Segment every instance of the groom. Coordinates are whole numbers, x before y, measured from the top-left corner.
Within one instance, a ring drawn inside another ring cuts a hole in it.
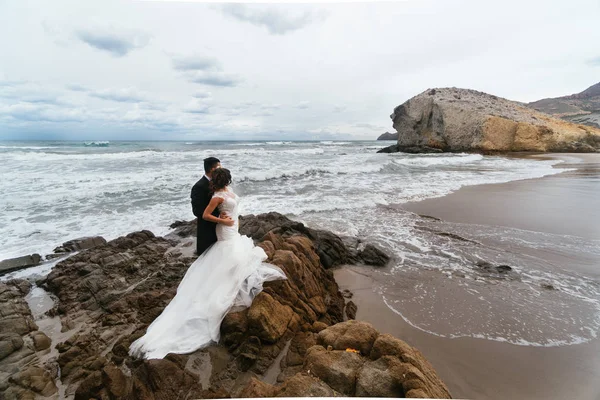
[[[203,219],[203,214],[211,199],[212,195],[209,186],[210,181],[214,170],[221,167],[220,160],[214,157],[204,158],[204,168],[205,174],[193,187],[191,191],[191,200],[193,213],[197,218],[197,234],[196,253],[199,256],[214,243],[217,241],[216,230],[216,224]],[[216,208],[213,212],[214,217],[219,217],[219,211]]]

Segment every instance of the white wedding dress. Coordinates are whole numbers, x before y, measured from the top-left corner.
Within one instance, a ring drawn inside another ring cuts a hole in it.
[[[163,358],[169,353],[185,354],[219,341],[221,322],[229,310],[235,306],[249,307],[254,297],[262,290],[263,282],[287,278],[279,267],[264,262],[267,258],[263,249],[254,245],[252,238],[238,234],[238,207],[239,197],[229,189],[213,194],[224,199],[219,208],[236,222],[232,227],[218,223],[216,230],[218,241],[208,249],[190,266],[178,287],[176,295],[159,316],[147,329],[146,334],[131,344],[129,353],[134,356],[150,359]]]

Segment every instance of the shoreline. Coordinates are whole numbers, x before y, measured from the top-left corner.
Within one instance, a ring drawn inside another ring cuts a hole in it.
[[[595,400],[600,394],[600,387],[593,382],[600,382],[600,340],[574,345],[555,347],[522,346],[503,342],[467,337],[450,339],[431,334],[414,327],[389,308],[376,290],[379,272],[362,267],[346,266],[333,271],[340,290],[349,289],[353,294],[352,300],[359,306],[355,319],[371,323],[381,333],[389,333],[421,351],[448,387],[454,398],[489,399],[530,399],[571,398]]]
[[[593,226],[593,221],[600,223],[600,211],[590,192],[578,194],[588,195],[587,199],[580,198],[578,206],[585,207],[584,212],[574,216],[567,207],[567,204],[554,204],[551,198],[560,191],[577,191],[582,189],[570,178],[582,179],[600,175],[600,154],[584,154],[574,153],[564,154],[554,153],[550,154],[527,155],[525,158],[561,160],[562,162],[553,167],[566,170],[557,174],[542,177],[499,183],[465,186],[445,196],[401,204],[399,208],[420,215],[430,216],[450,222],[487,225],[494,225],[548,233],[566,234],[583,237],[594,240],[600,240],[600,226]],[[544,220],[526,216],[533,213],[544,214]],[[507,213],[506,209],[521,212]]]
[[[584,343],[552,347],[520,345],[498,341],[471,337],[449,338],[430,333],[414,326],[386,304],[384,297],[378,289],[389,279],[388,271],[346,265],[333,272],[341,290],[347,289],[354,293],[352,300],[358,305],[357,319],[369,322],[377,329],[400,338],[421,351],[446,383],[455,398],[499,399],[512,398],[542,399],[559,398],[597,399],[600,395],[600,340],[596,338]],[[556,159],[564,161],[554,166],[566,171],[554,175],[504,183],[465,186],[446,196],[397,205],[402,210],[462,225],[480,225],[497,226],[556,235],[568,235],[594,241],[600,239],[600,214],[588,179],[596,179],[600,188],[600,154],[576,154],[532,154],[514,156],[541,159]],[[571,260],[563,255],[543,253],[544,258],[566,266]],[[600,271],[593,262],[586,267],[577,267],[595,279],[600,279]]]

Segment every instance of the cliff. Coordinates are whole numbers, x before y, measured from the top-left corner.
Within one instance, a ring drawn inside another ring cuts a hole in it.
[[[380,135],[377,139],[378,140],[398,140],[398,133],[396,132],[392,133],[388,132],[383,133],[385,134]]]
[[[241,218],[240,231],[256,240],[268,255],[268,261],[282,268],[288,280],[267,282],[249,309],[231,311],[221,324],[221,343],[186,355],[169,354],[164,359],[142,360],[130,357],[127,350],[171,300],[181,279],[192,261],[194,222],[180,222],[173,225],[176,231],[165,237],[157,237],[148,231],[135,232],[106,243],[101,242],[59,262],[48,276],[36,281],[35,285],[46,290],[54,300],[54,306],[44,313],[34,312],[27,306],[26,297],[35,284],[21,279],[0,283],[0,398],[157,399],[296,396],[451,397],[447,388],[420,352],[399,339],[380,333],[367,323],[353,321],[357,306],[345,298],[334,279],[330,268],[347,263],[357,263],[383,266],[390,260],[383,252],[354,238],[341,238],[330,232],[311,229],[276,213]]]
[[[473,90],[453,88],[428,89],[394,109],[391,117],[394,127],[399,134],[398,144],[387,151],[402,151],[407,148],[410,152],[429,151],[515,152],[520,151],[545,152],[596,152],[600,147],[600,129],[571,123],[534,110],[520,103]]]
[[[579,93],[555,98],[548,98],[529,103],[528,106],[542,112],[573,122],[600,128],[600,82]]]

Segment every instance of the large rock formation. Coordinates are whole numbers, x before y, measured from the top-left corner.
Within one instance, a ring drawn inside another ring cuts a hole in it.
[[[529,103],[528,106],[542,112],[577,123],[600,128],[600,82],[577,94],[553,98],[548,98]]]
[[[582,125],[578,125],[543,114],[518,103],[473,90],[452,88],[430,89],[412,98],[396,108],[391,116],[393,126],[399,133],[398,144],[389,150],[402,151],[407,148],[412,152],[429,149],[449,151],[503,152],[524,151],[547,152],[594,152],[600,150],[600,129]]]
[[[398,140],[398,133],[396,132],[392,133],[388,132],[383,133],[385,134],[380,135],[377,139],[378,140]]]
[[[16,281],[0,284],[0,399],[48,398],[165,399],[284,395],[317,396],[394,394],[415,397],[450,397],[447,389],[420,354],[401,341],[380,334],[369,325],[352,321],[344,324],[344,311],[352,315],[357,306],[348,307],[329,268],[348,261],[381,263],[387,256],[373,246],[357,246],[357,239],[339,237],[329,232],[310,229],[279,214],[272,213],[242,218],[241,232],[255,238],[268,255],[268,261],[280,267],[286,274],[288,280],[268,282],[249,308],[230,312],[221,325],[221,343],[186,355],[170,354],[159,360],[139,360],[129,356],[128,349],[171,300],[183,275],[193,260],[193,223],[179,222],[175,231],[166,237],[156,237],[149,231],[136,232],[80,252],[58,263],[49,275],[35,284],[51,293],[56,303],[46,314],[34,319],[24,299],[32,285],[27,281]],[[56,320],[58,327],[48,330],[48,319]],[[337,360],[353,359],[341,367]],[[360,353],[346,352],[344,346],[351,347]]]

